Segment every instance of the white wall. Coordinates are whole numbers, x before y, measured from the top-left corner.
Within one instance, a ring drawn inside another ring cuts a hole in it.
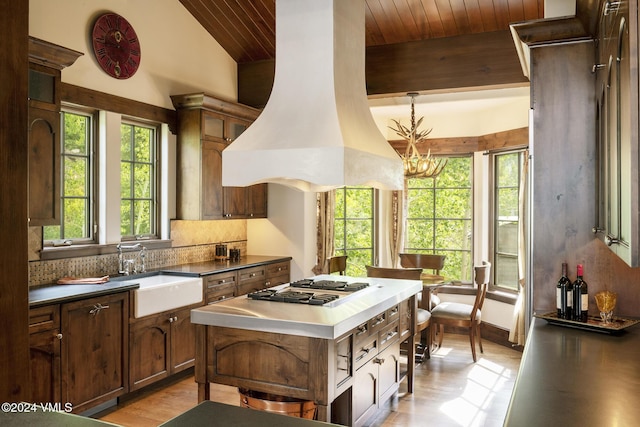
[[[258,255],[292,256],[291,269],[291,280],[297,280],[314,275],[311,270],[316,264],[316,193],[303,192],[278,184],[268,184],[268,219],[255,219],[247,221],[247,234],[248,238],[247,247],[248,253]]]
[[[170,95],[204,91],[214,96],[233,101],[237,100],[237,82],[236,63],[188,12],[180,2],[175,0],[117,0],[101,1],[79,0],[29,0],[29,35],[84,53],[74,65],[62,71],[62,81],[79,86],[162,107],[173,109]],[[90,36],[95,19],[104,12],[118,13],[128,20],[135,29],[141,44],[141,62],[137,73],[129,79],[119,80],[111,77],[101,70],[93,56]]]

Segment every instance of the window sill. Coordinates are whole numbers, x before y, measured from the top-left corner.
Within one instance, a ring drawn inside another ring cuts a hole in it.
[[[476,289],[472,284],[462,284],[460,285],[447,285],[437,288],[437,293],[442,294],[473,295],[475,295]],[[495,289],[489,289],[485,298],[512,305],[515,305],[518,295],[514,293],[507,292]]]
[[[75,245],[60,247],[46,247],[42,249],[40,256],[40,261],[91,256],[104,255],[117,253],[116,244],[108,244],[104,245],[94,244],[80,245]],[[172,240],[139,240],[141,241],[124,242],[128,244],[140,243],[148,249],[164,249],[172,247]]]

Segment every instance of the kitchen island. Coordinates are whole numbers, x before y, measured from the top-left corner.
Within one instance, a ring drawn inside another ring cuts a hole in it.
[[[640,389],[640,324],[630,327],[617,336],[547,324],[544,319],[535,319],[530,330],[506,417],[504,426],[628,426],[637,425],[640,418],[640,407],[637,402],[637,396]]]
[[[197,328],[195,377],[198,383],[199,401],[209,400],[209,382],[216,382],[259,392],[316,402],[318,420],[356,426],[364,424],[380,405],[397,391],[400,377],[400,342],[409,340],[409,361],[413,361],[413,343],[417,294],[422,291],[422,281],[322,275],[314,277],[314,281],[343,281],[349,283],[366,283],[366,288],[350,293],[335,291],[318,291],[322,294],[338,294],[338,298],[324,305],[288,304],[272,301],[256,300],[243,296],[192,310],[191,319]],[[410,385],[413,378],[413,363],[407,363],[407,376]],[[279,291],[290,289],[288,285],[281,285]]]

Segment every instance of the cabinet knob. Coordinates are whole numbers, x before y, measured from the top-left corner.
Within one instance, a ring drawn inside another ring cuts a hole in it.
[[[63,336],[61,333],[59,333],[56,335],[56,339],[57,338],[60,340],[62,340]]]
[[[383,358],[375,358],[374,360],[373,358],[373,363],[374,363],[382,365],[385,361],[385,359]]]
[[[619,244],[620,242],[620,240],[610,235],[606,235],[604,239],[604,241],[607,246],[611,246],[615,244]]]

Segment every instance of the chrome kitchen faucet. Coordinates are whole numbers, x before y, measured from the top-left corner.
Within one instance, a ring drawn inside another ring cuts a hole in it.
[[[118,273],[121,274],[128,275],[132,273],[144,273],[146,270],[145,264],[146,252],[146,247],[139,243],[131,245],[123,245],[120,243],[116,246],[118,253]],[[123,252],[125,250],[139,250],[135,257],[125,260]]]

